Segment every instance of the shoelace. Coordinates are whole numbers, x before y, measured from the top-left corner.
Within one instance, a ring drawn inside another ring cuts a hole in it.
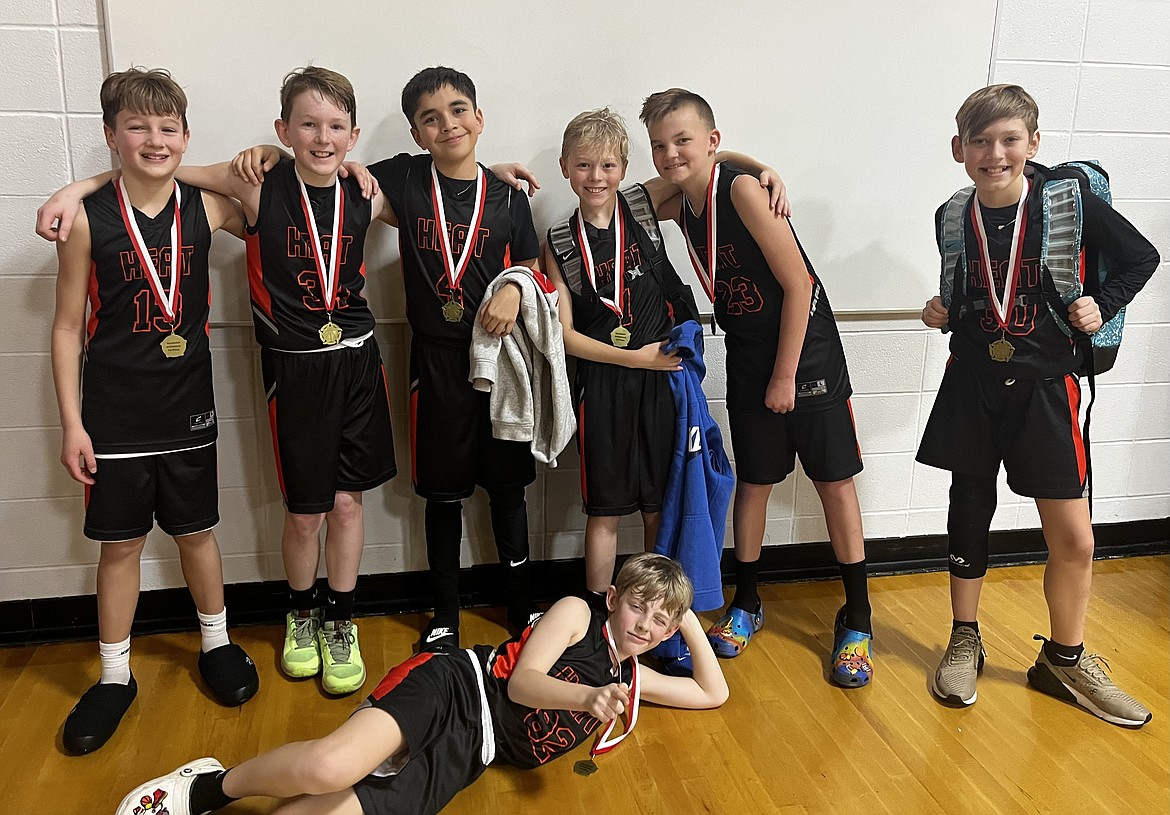
[[[311,644],[314,637],[313,625],[314,621],[311,616],[306,618],[294,618],[294,622],[293,637],[298,647],[306,647]]]
[[[947,663],[954,664],[969,661],[976,658],[979,645],[978,636],[964,631],[958,633],[953,637],[950,657]]]
[[[327,643],[331,658],[335,663],[344,662],[349,662],[350,658],[351,648],[354,638],[351,628],[351,624],[337,624],[334,631],[326,635]]]
[[[1099,654],[1092,653],[1083,655],[1080,664],[1084,670],[1095,683],[1106,686],[1112,686],[1113,682],[1106,673],[1106,668],[1111,672],[1111,668],[1105,658]]]

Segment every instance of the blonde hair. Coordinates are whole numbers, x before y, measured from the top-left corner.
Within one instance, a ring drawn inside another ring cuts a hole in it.
[[[672,88],[665,91],[655,93],[645,99],[640,115],[640,119],[644,125],[648,127],[683,107],[689,105],[694,107],[701,120],[708,129],[714,130],[716,126],[713,110],[704,98],[693,92],[680,88]]]
[[[603,152],[611,151],[614,156],[624,163],[628,161],[629,149],[629,138],[624,120],[617,112],[608,107],[580,113],[572,119],[565,129],[562,144],[561,158],[566,160],[573,149]]]
[[[996,121],[1020,118],[1024,122],[1030,136],[1036,132],[1038,127],[1038,107],[1032,96],[1020,86],[1012,84],[998,84],[983,88],[971,94],[964,102],[956,114],[956,122],[961,143],[965,144]]]
[[[136,66],[125,71],[110,73],[102,83],[100,97],[104,124],[112,130],[115,126],[117,114],[123,110],[144,114],[163,116],[173,116],[181,120],[184,132],[188,130],[186,115],[187,98],[183,90],[173,79],[168,71],[160,68],[152,69]]]
[[[306,92],[314,92],[331,101],[341,110],[351,115],[351,127],[356,126],[356,97],[352,84],[344,75],[322,67],[310,65],[290,72],[284,77],[280,95],[282,120],[288,123],[296,97]]]
[[[693,586],[679,563],[665,556],[651,553],[640,553],[629,558],[621,568],[614,583],[618,599],[628,594],[647,602],[661,601],[663,610],[670,616],[672,624],[677,624],[693,602]]]

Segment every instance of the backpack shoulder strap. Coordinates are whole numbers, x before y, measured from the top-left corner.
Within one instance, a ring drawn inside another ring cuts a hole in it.
[[[572,238],[571,219],[567,219],[552,226],[549,231],[550,246],[555,256],[567,286],[572,292],[578,295],[582,294],[581,274],[582,268],[582,257],[579,249]]]
[[[634,184],[620,190],[630,208],[631,213],[650,238],[655,252],[661,247],[662,237],[658,225],[657,215],[646,189],[640,184]]]
[[[1051,279],[1057,294],[1066,306],[1082,294],[1082,282],[1080,276],[1080,251],[1082,232],[1082,208],[1080,184],[1075,178],[1050,180],[1042,187],[1043,227],[1041,249],[1041,265]]]
[[[956,284],[962,287],[965,281],[966,255],[964,220],[968,205],[974,192],[974,185],[957,191],[944,206],[941,216],[939,235],[939,249],[941,261],[940,276],[940,293],[945,307],[949,310],[955,297],[955,288]],[[960,300],[966,292],[961,290],[958,293]]]

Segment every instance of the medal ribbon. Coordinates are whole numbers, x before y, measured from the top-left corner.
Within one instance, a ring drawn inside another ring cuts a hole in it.
[[[614,300],[599,296],[600,300],[621,318],[623,314],[624,290],[624,216],[620,207],[620,201],[616,200],[613,221],[615,225],[614,278]],[[582,214],[578,208],[577,215],[577,224],[578,238],[584,258],[586,273],[596,292],[598,289],[593,258]]]
[[[437,231],[440,237],[444,267],[448,282],[453,293],[461,290],[461,279],[471,259],[472,251],[482,220],[487,194],[487,181],[482,169],[477,164],[476,193],[471,220],[471,227],[459,257],[455,258],[447,232],[445,211],[438,173],[433,162],[431,166],[432,186],[432,194]]]
[[[115,181],[122,218],[140,263],[146,271],[148,280],[154,295],[173,331],[176,320],[176,308],[180,291],[182,248],[181,225],[181,194],[178,182],[174,183],[174,216],[170,231],[171,247],[171,270],[170,291],[164,290],[157,266],[151,258],[133,213],[133,208],[121,178]]]
[[[690,258],[696,274],[711,302],[715,300],[716,257],[717,252],[716,233],[716,194],[720,167],[720,163],[715,163],[712,169],[711,178],[708,186],[704,213],[707,241],[707,272],[704,272],[700,259],[685,227],[683,231]],[[689,208],[689,198],[683,202]]]
[[[328,267],[324,260],[325,255],[306,187],[298,172],[294,169],[300,190],[301,200],[312,242],[315,263],[322,288],[322,295],[327,313],[331,313],[339,285],[340,249],[341,225],[343,221],[343,198],[339,179],[334,180],[334,215]]]
[[[636,656],[631,656],[632,664],[632,675],[630,685],[630,705],[627,719],[628,723],[624,732],[613,738],[609,738],[616,726],[620,717],[615,717],[598,737],[590,753],[591,758],[610,751],[619,743],[632,732],[637,722],[640,704],[639,664]],[[604,636],[612,658],[617,662],[619,657],[614,646],[610,626],[607,619],[604,630]],[[620,680],[620,662],[618,662],[619,668],[619,682]]]
[[[1018,283],[1018,271],[1022,262],[1025,207],[1031,184],[1026,177],[1022,177],[1023,189],[1017,208],[1009,257],[1009,266],[1005,274],[1002,298],[997,294],[991,270],[991,263],[985,227],[978,198],[973,198],[972,217],[975,223],[977,242],[979,246],[983,275],[987,283],[989,297],[998,326],[1006,332],[1008,321],[1014,306],[1016,287]]]

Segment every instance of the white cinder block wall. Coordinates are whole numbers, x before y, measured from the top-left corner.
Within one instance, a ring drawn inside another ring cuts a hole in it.
[[[0,106],[0,235],[0,543],[0,600],[92,593],[97,546],[81,536],[82,492],[57,462],[60,440],[47,351],[53,310],[55,259],[52,248],[31,233],[35,210],[45,196],[66,182],[110,167],[101,135],[98,92],[105,66],[98,0],[4,0],[0,5],[0,50],[7,55]],[[1170,2],[1156,0],[1001,0],[991,73],[993,81],[1016,81],[1031,89],[1041,107],[1041,161],[1052,163],[1072,157],[1101,159],[1113,175],[1116,204],[1157,246],[1164,259],[1170,251]],[[841,321],[856,393],[854,407],[867,463],[859,484],[868,537],[883,538],[944,533],[948,477],[913,463],[915,445],[930,408],[946,354],[945,340],[913,320]],[[279,579],[281,509],[272,471],[271,442],[261,402],[257,361],[238,273],[239,248],[218,248],[213,346],[220,416],[221,540],[229,583]],[[1170,277],[1164,266],[1129,312],[1127,334],[1118,367],[1102,381],[1093,425],[1098,522],[1167,517],[1170,509]],[[421,510],[405,475],[366,497],[368,545],[362,568],[369,572],[425,569]],[[557,470],[543,471],[529,492],[533,555],[560,559],[581,554],[582,525],[576,455],[570,450]],[[801,476],[775,489],[767,535],[769,545],[827,539],[812,485]],[[400,467],[407,472],[405,397],[406,331],[399,323],[381,327],[380,339],[392,383]],[[156,532],[148,543],[143,588],[179,586],[183,583],[171,542]],[[493,560],[484,501],[471,501],[464,565]],[[1037,527],[1035,508],[1002,489],[995,528]],[[900,136],[894,162],[950,161],[948,144],[922,145]],[[722,342],[715,337],[708,348],[712,392],[721,392]],[[627,549],[636,549],[640,537],[632,522],[625,528]],[[966,183],[961,168],[955,164],[955,187]],[[930,229],[931,212],[922,212],[921,229]]]

